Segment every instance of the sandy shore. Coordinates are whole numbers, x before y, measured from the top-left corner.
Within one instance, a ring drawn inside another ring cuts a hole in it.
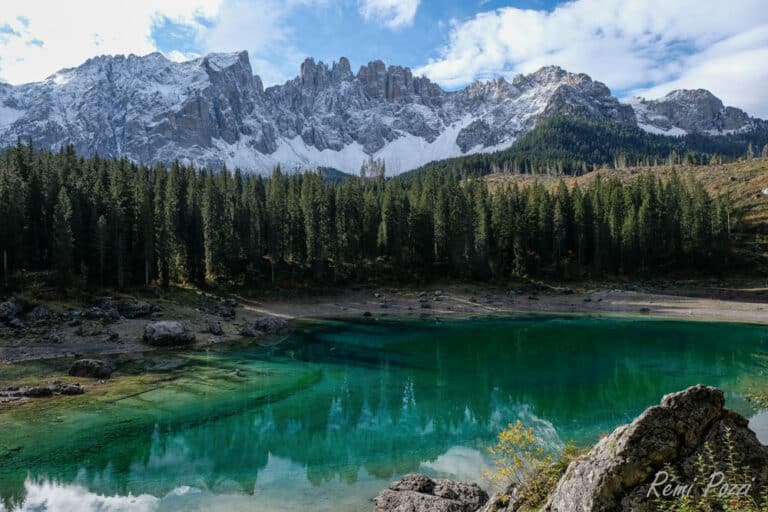
[[[768,294],[758,300],[719,297],[710,292],[694,292],[680,295],[653,291],[641,291],[617,289],[578,289],[572,293],[568,289],[538,290],[500,290],[460,285],[426,290],[387,288],[349,291],[342,294],[285,300],[250,300],[238,297],[246,311],[279,316],[288,319],[317,318],[344,318],[362,316],[367,312],[374,316],[414,316],[425,315],[446,317],[526,313],[572,313],[636,315],[694,320],[768,324]],[[729,296],[728,292],[724,291],[720,295]],[[701,296],[696,293],[705,293],[710,296]]]
[[[190,323],[197,334],[197,346],[226,343],[241,339],[239,331],[243,324],[261,315],[274,315],[290,320],[336,318],[393,317],[417,318],[423,316],[462,317],[524,313],[620,315],[762,324],[768,325],[768,290],[751,288],[739,285],[696,286],[684,283],[650,288],[581,285],[573,288],[523,286],[507,288],[455,284],[442,287],[419,288],[359,287],[321,291],[276,298],[251,298],[233,295],[239,304],[234,319],[225,319],[193,303],[180,304],[160,299],[151,302],[161,307],[160,319],[184,320]],[[40,325],[9,335],[0,336],[0,364],[64,357],[77,357],[144,352],[151,349],[141,341],[144,325],[150,320],[146,318],[120,320],[112,323],[94,322],[75,328],[64,323]],[[221,337],[208,334],[206,321],[210,319],[220,322],[225,333]]]

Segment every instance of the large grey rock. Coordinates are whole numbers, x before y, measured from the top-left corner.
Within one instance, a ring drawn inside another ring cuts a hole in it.
[[[752,492],[756,494],[768,483],[768,449],[759,442],[743,417],[724,408],[724,395],[719,389],[700,385],[664,397],[659,406],[650,407],[630,424],[622,426],[604,438],[583,457],[571,463],[549,498],[543,510],[549,512],[595,512],[652,510],[648,494],[658,472],[669,465],[682,484],[691,483],[697,476],[697,461],[700,456],[709,461],[709,449],[718,467],[710,469],[710,475],[717,470],[727,473],[726,465],[730,455],[726,435],[730,436],[733,455],[738,466],[748,467],[754,478],[753,482],[728,482],[733,484],[752,483]],[[699,479],[701,491],[706,486]]]
[[[189,344],[195,342],[195,336],[192,330],[187,323],[179,321],[160,321],[148,323],[145,327],[143,339],[147,344],[158,346],[183,345]]]
[[[75,376],[92,378],[105,379],[109,378],[115,369],[108,363],[104,361],[95,359],[79,359],[73,363],[68,372],[70,376]]]
[[[389,488],[379,493],[374,500],[374,512],[474,512],[484,505],[488,499],[487,493],[476,484],[472,484],[442,479],[432,479],[424,475],[416,474],[405,475],[401,480],[391,484]]]
[[[240,335],[247,337],[253,337],[270,334],[282,334],[289,331],[288,323],[282,318],[271,316],[261,316],[243,325],[240,330]]]

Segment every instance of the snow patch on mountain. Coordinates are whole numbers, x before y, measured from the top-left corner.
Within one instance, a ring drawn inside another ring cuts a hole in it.
[[[39,147],[55,149],[71,143],[80,154],[122,157],[149,164],[179,161],[217,169],[223,165],[266,174],[277,164],[288,170],[304,170],[324,166],[355,173],[368,158],[384,159],[389,174],[398,174],[435,160],[504,149],[550,115],[573,115],[637,126],[653,133],[676,136],[691,132],[723,134],[751,128],[753,121],[740,110],[725,106],[707,91],[678,91],[658,100],[633,99],[629,105],[619,102],[602,83],[552,65],[508,81],[502,78],[475,82],[462,90],[447,92],[424,77],[415,77],[408,68],[371,61],[353,73],[349,61],[343,57],[330,65],[308,59],[301,64],[299,76],[283,84],[264,89],[259,77],[253,75],[247,52],[212,54],[177,64],[160,54],[96,57],[75,68],[61,70],[42,82],[13,86],[0,83],[0,145],[13,145],[18,137]]]
[[[17,109],[0,104],[0,131],[7,129],[15,122],[23,117],[26,111]]]
[[[647,132],[664,135],[679,136],[691,133],[697,133],[715,136],[736,133],[753,129],[755,121],[743,111],[737,108],[724,106],[722,101],[706,90],[675,90],[661,98],[650,100],[639,97],[632,98],[627,102],[634,109],[639,127]]]

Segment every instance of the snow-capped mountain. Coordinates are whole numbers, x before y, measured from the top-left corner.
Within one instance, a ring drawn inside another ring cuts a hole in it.
[[[662,98],[654,100],[648,100],[641,98],[633,98],[630,102],[635,111],[639,127],[649,132],[667,135],[683,135],[687,133],[699,133],[713,135],[719,135],[748,130],[754,126],[754,121],[743,111],[737,108],[724,106],[721,100],[708,91],[703,89],[694,90],[674,90]]]
[[[353,74],[349,61],[343,57],[329,66],[308,58],[301,66],[299,76],[284,84],[264,89],[261,80],[252,73],[247,52],[211,55],[177,64],[157,52],[143,57],[105,56],[90,59],[77,68],[61,70],[42,82],[13,86],[0,83],[0,145],[14,144],[19,137],[39,147],[58,148],[69,142],[84,155],[121,156],[147,163],[184,161],[215,168],[224,165],[268,173],[277,163],[288,169],[327,166],[354,173],[367,158],[383,158],[391,175],[402,172],[434,160],[506,148],[544,116],[566,113],[639,126],[649,131],[678,134],[694,130],[710,133],[746,129],[752,120],[740,110],[726,107],[707,91],[677,91],[660,100],[620,103],[605,85],[583,74],[573,74],[556,67],[545,67],[529,75],[518,75],[510,82],[502,79],[474,83],[462,90],[447,92],[424,77],[414,77],[410,69],[373,60]]]

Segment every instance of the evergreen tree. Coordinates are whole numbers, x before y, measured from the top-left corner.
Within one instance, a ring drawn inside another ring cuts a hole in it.
[[[72,218],[72,205],[65,187],[61,187],[56,205],[54,210],[53,223],[53,241],[55,265],[57,280],[60,287],[65,287],[71,284],[73,276],[73,256],[74,240],[71,226]]]
[[[103,287],[104,284],[106,257],[108,248],[108,237],[109,237],[107,220],[105,216],[101,215],[98,219],[97,224],[97,248],[99,272],[99,285]]]
[[[14,172],[10,169],[0,167],[0,219],[0,246],[2,265],[3,281],[7,287],[9,276],[12,268],[20,268],[23,261],[22,245],[23,235],[23,228],[25,220],[26,192],[24,182],[20,172]]]

